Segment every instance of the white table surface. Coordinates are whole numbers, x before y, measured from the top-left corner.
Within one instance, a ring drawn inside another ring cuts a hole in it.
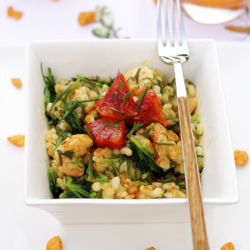
[[[108,6],[114,16],[114,28],[122,28],[118,33],[120,37],[141,38],[156,38],[156,16],[157,10],[156,5],[153,0],[69,0],[60,0],[56,1],[50,0],[0,0],[0,33],[1,35],[0,44],[15,44],[26,43],[32,40],[45,40],[49,39],[56,40],[63,40],[95,38],[92,33],[92,29],[100,27],[99,23],[90,24],[83,27],[78,24],[78,16],[80,12],[91,11],[95,11],[96,6]],[[232,32],[225,29],[225,26],[250,26],[250,11],[249,14],[244,14],[238,18],[227,23],[214,25],[209,25],[197,23],[187,16],[184,16],[185,25],[187,38],[193,39],[210,38],[220,41],[250,41],[250,36],[243,33]],[[12,5],[15,10],[23,12],[23,17],[17,21],[12,18],[8,18],[7,13],[7,8]]]
[[[44,211],[25,206],[23,197],[24,181],[24,148],[17,148],[7,141],[7,137],[16,134],[24,134],[25,128],[25,115],[24,111],[25,91],[25,46],[19,44],[25,44],[31,40],[87,39],[94,38],[91,32],[99,24],[93,24],[83,27],[77,25],[78,12],[94,10],[97,5],[107,5],[114,14],[115,27],[122,27],[119,33],[120,37],[141,38],[154,38],[156,34],[156,7],[152,0],[131,0],[121,1],[107,0],[103,1],[97,0],[86,1],[82,0],[61,0],[57,2],[50,0],[41,1],[35,0],[0,0],[0,87],[1,91],[0,106],[0,166],[1,170],[0,187],[1,192],[0,215],[0,249],[11,250],[44,250],[48,239],[59,234],[64,244],[64,250],[92,249],[127,250],[143,250],[153,245],[158,250],[186,250],[191,249],[190,227],[188,223],[174,224],[147,224],[93,225],[62,225]],[[218,41],[235,41],[230,43],[218,42],[218,47],[223,83],[232,135],[233,149],[247,150],[250,156],[250,117],[249,113],[250,103],[250,62],[250,35],[227,31],[224,27],[228,25],[238,25],[245,26],[250,23],[250,18],[246,14],[226,24],[212,25],[204,25],[196,23],[186,16],[184,18],[187,36],[189,38],[212,38]],[[211,250],[220,249],[222,245],[230,241],[234,243],[236,250],[250,250],[250,199],[249,195],[250,185],[250,164],[243,167],[237,167],[237,177],[239,186],[240,198],[239,204],[231,206],[219,207],[206,212],[206,222]],[[7,17],[7,6],[13,6],[16,10],[23,11],[24,15],[19,21],[14,20]],[[21,78],[24,85],[22,89],[15,89],[10,82],[10,78]],[[10,44],[14,47],[4,46]]]
[[[24,134],[25,128],[25,115],[24,111],[25,91],[25,46],[19,46],[0,46],[0,84],[1,88],[0,109],[0,150],[1,154],[0,161],[1,172],[0,185],[1,194],[0,217],[0,249],[13,250],[40,250],[45,249],[46,243],[51,237],[59,235],[63,242],[65,250],[91,249],[105,249],[114,250],[121,249],[142,250],[152,246],[159,250],[169,249],[173,250],[192,249],[189,223],[171,224],[132,224],[86,225],[62,225],[51,216],[45,212],[35,208],[27,207],[24,203],[23,195],[24,185],[24,148],[15,147],[7,141],[7,136],[18,134]],[[250,154],[249,130],[250,120],[249,112],[250,104],[250,73],[248,60],[250,56],[250,43],[228,43],[218,42],[218,48],[225,95],[232,134],[233,148],[245,150]],[[226,242],[231,241],[235,244],[236,250],[249,249],[250,243],[250,212],[250,201],[249,196],[250,184],[249,180],[250,172],[250,164],[243,167],[237,167],[237,174],[240,196],[240,201],[238,205],[220,207],[210,210],[205,213],[207,227],[210,245],[212,250],[219,249]],[[20,77],[24,84],[22,89],[15,89],[9,81],[14,77]]]

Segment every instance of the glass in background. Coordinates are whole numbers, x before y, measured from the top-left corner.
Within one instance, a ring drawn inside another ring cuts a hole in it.
[[[202,23],[213,24],[226,22],[232,20],[236,18],[245,12],[245,10],[250,3],[250,0],[181,0],[183,9],[187,15],[196,21]]]

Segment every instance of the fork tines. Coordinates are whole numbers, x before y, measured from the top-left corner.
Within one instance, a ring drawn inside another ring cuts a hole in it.
[[[186,40],[183,22],[182,18],[182,14],[180,0],[176,0],[176,4],[175,5],[173,0],[158,0],[158,20],[157,24],[158,34],[158,44],[160,40],[161,41],[162,41],[163,46],[181,46],[185,44]]]

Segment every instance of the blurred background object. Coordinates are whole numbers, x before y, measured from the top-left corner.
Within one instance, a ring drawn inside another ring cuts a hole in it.
[[[246,9],[250,2],[249,0],[182,0],[182,6],[187,15],[189,16],[197,22],[210,24],[223,23],[234,19],[238,17],[244,13]]]
[[[95,19],[93,23],[93,13],[89,24],[82,26],[79,23],[79,17],[80,13],[96,12],[98,5],[102,10],[105,6],[105,16],[107,22],[107,16],[111,21],[110,14],[112,14],[114,30],[120,38],[143,39],[155,39],[156,35],[156,18],[157,6],[154,0],[119,0],[121,1],[107,0],[103,1],[97,0],[88,1],[70,0],[72,1],[62,0],[57,1],[49,0],[42,1],[36,0],[0,0],[0,7],[2,14],[0,17],[0,32],[2,35],[0,41],[0,45],[13,44],[25,44],[30,41],[39,40],[71,40],[94,39],[101,39],[100,35],[105,39],[105,31],[102,24],[98,19],[98,15],[95,15]],[[247,28],[250,27],[250,16],[244,8],[244,13],[237,18],[226,23],[216,24],[203,24],[195,21],[187,15],[184,15],[184,21],[187,37],[189,39],[214,39],[218,41],[250,41],[250,36],[246,33],[232,31],[225,28],[226,26],[241,27]],[[12,9],[9,14],[13,15],[13,11],[23,12],[21,19],[17,20],[13,17],[8,17],[8,8],[12,5]],[[109,29],[106,36],[108,39],[116,37],[113,30]],[[81,16],[80,20],[83,24],[86,20],[86,16]],[[95,33],[100,36],[98,38],[92,31],[98,29]],[[182,4],[191,4],[186,2]]]

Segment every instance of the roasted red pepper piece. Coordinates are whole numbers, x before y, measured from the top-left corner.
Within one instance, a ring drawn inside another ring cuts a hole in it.
[[[155,93],[152,89],[148,89],[146,93],[140,107],[138,113],[137,111],[137,115],[125,121],[129,124],[132,125],[136,122],[140,122],[141,123],[146,122],[145,126],[147,126],[151,124],[152,123],[161,123],[165,128],[167,125],[167,121],[166,121],[163,113],[163,109],[160,101]],[[139,99],[136,103],[138,107]]]
[[[98,112],[102,117],[106,117],[115,118],[118,120],[123,118],[132,114],[136,116],[136,110],[135,112],[136,107],[135,103],[133,100],[132,95],[130,91],[127,83],[123,75],[119,72],[118,72],[117,76],[106,95],[100,100],[95,103]],[[113,111],[116,110],[120,112]]]
[[[120,122],[115,124],[113,123],[118,120],[117,119],[111,118],[101,118],[93,122],[88,124],[87,126],[94,140],[95,144],[99,147],[105,148],[106,147],[113,149],[119,149],[123,148],[125,141],[125,122],[123,121]],[[111,124],[113,124],[118,127],[115,127],[104,124],[105,122]]]

